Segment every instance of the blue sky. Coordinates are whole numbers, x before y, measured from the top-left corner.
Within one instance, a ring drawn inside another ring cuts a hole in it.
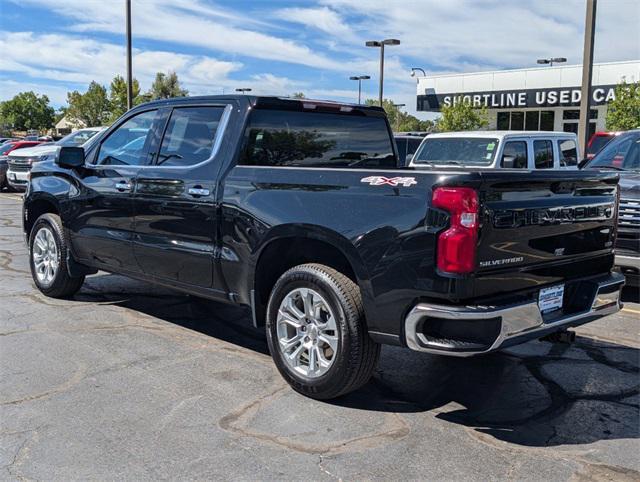
[[[175,70],[191,94],[214,94],[233,91],[236,87],[251,87],[255,93],[285,95],[302,90],[309,97],[356,101],[356,85],[348,76],[369,74],[373,79],[363,84],[365,98],[377,96],[378,49],[365,48],[364,41],[391,37],[401,39],[401,45],[387,49],[385,76],[385,96],[406,104],[409,111],[415,111],[415,80],[409,76],[411,67],[420,67],[431,73],[490,70],[534,66],[538,57],[565,56],[573,65],[581,62],[585,0],[418,0],[319,0],[311,1],[133,0],[134,74],[146,91],[157,71]],[[56,107],[64,104],[68,90],[84,90],[92,79],[107,85],[114,75],[125,73],[124,40],[124,0],[0,0],[0,101],[26,89],[47,94]],[[599,0],[595,62],[640,59],[640,0]]]

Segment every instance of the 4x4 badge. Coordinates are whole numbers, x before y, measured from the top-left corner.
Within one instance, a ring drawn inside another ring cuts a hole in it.
[[[379,186],[383,185],[396,186],[401,185],[405,187],[409,187],[413,185],[418,184],[414,177],[399,177],[389,178],[381,176],[370,176],[362,179],[361,178],[361,182],[369,184],[373,186]]]

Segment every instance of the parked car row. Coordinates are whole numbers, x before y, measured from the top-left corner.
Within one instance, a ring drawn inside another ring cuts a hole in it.
[[[36,163],[55,158],[61,146],[74,146],[83,145],[106,127],[84,128],[76,131],[55,142],[29,141],[10,141],[0,145],[0,187],[7,187],[13,190],[25,191],[32,166]]]

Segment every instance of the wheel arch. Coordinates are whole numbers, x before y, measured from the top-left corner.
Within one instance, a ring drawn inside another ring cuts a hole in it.
[[[317,263],[326,265],[342,273],[354,281],[360,287],[364,299],[369,291],[368,273],[355,247],[348,239],[336,232],[315,225],[299,225],[297,226],[280,226],[269,233],[254,257],[254,265],[249,282],[249,288],[251,295],[254,325],[263,326],[269,294],[278,278],[287,270],[296,265],[308,263]]]

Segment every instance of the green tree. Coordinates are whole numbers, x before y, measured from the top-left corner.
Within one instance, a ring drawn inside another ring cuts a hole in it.
[[[109,121],[112,123],[114,121],[127,111],[127,81],[121,76],[117,74],[111,82],[109,91],[110,113]],[[134,78],[132,82],[132,89],[133,105],[136,105],[140,103],[140,87],[138,81]]]
[[[296,92],[292,94],[292,98],[297,99],[305,99],[306,97],[304,93],[302,92]]]
[[[175,97],[182,97],[188,95],[188,91],[182,88],[181,87],[176,72],[171,71],[167,74],[160,72],[157,73],[154,81],[148,94],[150,100],[161,99],[165,99]]]
[[[38,95],[31,91],[19,93],[11,99],[0,104],[0,124],[8,125],[18,130],[28,130],[33,129],[37,130],[49,128],[53,125],[55,111],[49,104],[49,98],[45,95]]]
[[[422,131],[431,131],[435,124],[429,120],[421,120],[411,114],[401,111],[398,106],[389,99],[383,99],[383,108],[387,115],[390,125],[395,132]],[[365,105],[376,106],[379,104],[378,100],[374,99],[365,99]]]
[[[488,125],[488,116],[486,107],[474,107],[470,102],[458,101],[448,106],[444,105],[441,108],[441,118],[436,121],[436,130],[440,132],[453,131],[467,131],[480,129]]]
[[[84,94],[80,94],[77,90],[67,94],[67,101],[69,106],[67,110],[67,115],[72,118],[81,121],[88,127],[100,126],[108,122],[110,115],[110,102],[108,97],[106,88],[93,80]]]
[[[606,126],[607,130],[613,131],[634,129],[640,127],[640,81],[628,84],[624,82],[618,85],[615,90],[615,99],[611,101],[608,105],[606,120]]]

